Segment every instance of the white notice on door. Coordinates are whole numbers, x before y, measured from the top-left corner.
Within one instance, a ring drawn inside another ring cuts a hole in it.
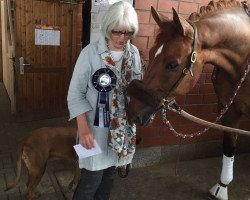
[[[60,46],[60,30],[53,30],[39,29],[35,29],[35,45],[45,45],[56,46]]]

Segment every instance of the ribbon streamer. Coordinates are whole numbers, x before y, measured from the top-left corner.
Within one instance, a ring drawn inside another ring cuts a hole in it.
[[[110,69],[106,68],[101,68],[94,73],[92,77],[92,83],[95,88],[98,92],[98,96],[96,108],[96,112],[95,116],[94,125],[100,127],[109,127],[110,118],[109,105],[109,91],[110,91],[115,87],[117,78],[116,77],[115,73]]]

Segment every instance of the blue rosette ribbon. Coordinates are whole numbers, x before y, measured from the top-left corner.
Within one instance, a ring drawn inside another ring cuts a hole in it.
[[[96,111],[95,116],[94,125],[100,127],[109,127],[110,120],[109,113],[109,93],[116,85],[117,78],[115,74],[111,69],[107,68],[101,68],[94,73],[92,77],[92,83],[94,87],[98,92],[98,97],[96,107]]]

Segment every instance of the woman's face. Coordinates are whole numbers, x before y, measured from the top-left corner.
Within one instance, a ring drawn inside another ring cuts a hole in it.
[[[112,30],[110,34],[110,38],[108,42],[110,50],[117,51],[122,51],[126,44],[129,39],[131,39],[133,32],[127,30],[123,28],[119,28],[119,27],[117,28]]]

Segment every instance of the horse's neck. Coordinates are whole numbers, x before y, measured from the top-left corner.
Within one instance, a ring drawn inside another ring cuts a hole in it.
[[[202,46],[202,53],[204,57],[204,62],[212,64],[218,67],[224,68],[228,73],[235,77],[245,64],[250,57],[250,19],[246,13],[240,8],[232,12],[216,15],[200,20],[197,24],[198,29],[199,33],[199,40]]]

